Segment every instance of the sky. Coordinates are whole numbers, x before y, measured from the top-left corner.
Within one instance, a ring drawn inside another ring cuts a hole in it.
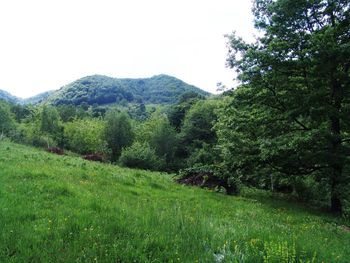
[[[254,33],[251,0],[142,0],[16,0],[7,1],[0,1],[0,89],[5,90],[18,97],[26,98],[48,90],[54,90],[82,77],[97,74],[121,78],[132,78],[149,77],[160,74],[168,74],[210,92],[216,92],[216,83],[221,82],[229,87],[234,86],[235,71],[226,67],[227,49],[225,35],[234,31],[245,40],[252,41]]]

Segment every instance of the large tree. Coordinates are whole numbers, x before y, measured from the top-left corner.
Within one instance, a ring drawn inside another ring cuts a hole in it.
[[[133,141],[134,137],[134,132],[133,134],[132,128],[129,117],[126,113],[121,113],[117,111],[112,110],[112,111],[107,112],[105,119],[106,121],[105,136],[108,146],[112,150],[112,155],[111,157],[112,161],[116,161],[120,156],[122,149],[131,145]]]
[[[339,213],[342,209],[342,189],[348,174],[348,166],[350,131],[350,10],[350,0],[255,0],[254,7],[255,24],[260,36],[254,44],[248,44],[234,34],[229,36],[229,48],[228,65],[237,69],[242,85],[232,93],[233,97],[223,110],[217,128],[227,167],[240,176],[245,173],[255,174],[262,171],[281,174],[293,178],[300,176],[313,176],[329,182],[331,209]]]
[[[160,167],[161,161],[158,168],[163,170],[170,171],[175,169],[175,163],[174,156],[176,148],[178,145],[178,141],[175,129],[171,125],[166,115],[158,113],[154,113],[151,118],[144,122],[139,124],[136,130],[136,141],[141,142],[143,146],[147,145],[154,149],[156,154],[160,160],[164,161],[163,167]]]
[[[63,127],[61,124],[61,120],[58,112],[56,108],[52,106],[48,105],[44,105],[41,111],[40,128],[42,135],[46,136],[47,143],[49,148],[49,143],[52,138],[61,148],[63,145]]]

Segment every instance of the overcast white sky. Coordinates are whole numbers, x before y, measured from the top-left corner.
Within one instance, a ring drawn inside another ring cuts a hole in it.
[[[88,75],[101,74],[113,77],[149,77],[159,74],[169,74],[211,92],[215,92],[217,81],[233,86],[234,71],[225,67],[226,50],[226,41],[223,35],[235,31],[245,39],[251,41],[253,34],[253,18],[251,14],[251,0],[123,0],[0,0],[0,88],[20,97],[28,97],[44,91],[56,89],[77,79]]]

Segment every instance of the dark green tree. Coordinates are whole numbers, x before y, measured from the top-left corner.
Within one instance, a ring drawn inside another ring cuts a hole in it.
[[[56,108],[51,106],[46,105],[42,107],[40,129],[43,133],[52,134],[58,133],[56,132],[60,130],[60,117]]]
[[[136,139],[137,141],[149,144],[150,147],[155,150],[155,152],[159,159],[164,159],[164,167],[157,167],[167,171],[174,170],[175,164],[174,156],[176,148],[178,145],[178,141],[176,132],[174,128],[170,124],[168,119],[165,114],[155,114],[150,119],[140,125],[137,130]]]
[[[260,31],[260,36],[255,43],[249,45],[233,34],[229,36],[229,48],[228,65],[237,69],[242,85],[232,93],[233,97],[222,110],[217,128],[227,167],[237,176],[246,176],[248,172],[257,174],[262,171],[280,174],[290,178],[301,176],[313,176],[318,180],[327,180],[329,187],[331,207],[334,212],[342,212],[342,191],[347,179],[349,159],[350,109],[350,2],[346,0],[255,0],[254,5],[255,25]]]
[[[219,100],[199,100],[188,110],[184,118],[182,127],[181,128],[181,133],[179,134],[181,147],[177,149],[176,156],[184,160],[184,164],[188,166],[203,165],[212,165],[216,160],[217,155],[215,152],[215,146],[217,142],[217,137],[216,132],[213,127],[217,119],[216,109],[219,107]]]
[[[187,112],[197,101],[206,99],[205,98],[205,97],[194,92],[187,92],[183,94],[182,94],[177,104],[173,105],[169,110],[168,115],[169,120],[172,126],[179,132],[181,131],[181,127],[184,119]]]
[[[67,140],[67,147],[71,150],[78,153],[82,154],[95,153],[103,154],[108,153],[106,143],[104,136],[105,124],[103,120],[96,118],[87,118],[83,119],[76,119],[70,122],[65,123],[64,135]]]
[[[63,127],[61,124],[61,120],[58,112],[56,108],[52,106],[46,105],[44,105],[41,112],[40,121],[40,130],[42,134],[46,139],[48,147],[50,146],[50,142],[53,140],[53,142],[61,147],[63,146],[64,142],[63,135],[63,131],[64,133]]]
[[[128,108],[128,113],[131,118],[139,121],[143,121],[147,119],[149,116],[148,112],[147,112],[145,104],[141,101],[140,103],[131,105]]]
[[[16,122],[20,123],[21,122],[30,115],[33,109],[33,106],[29,105],[26,105],[16,104],[11,107],[11,112],[14,114]]]
[[[10,107],[7,103],[0,100],[0,138],[4,135],[8,135],[10,131],[14,129],[14,121],[11,115],[10,108]]]
[[[105,135],[108,147],[112,150],[111,157],[112,161],[116,161],[119,157],[123,148],[131,145],[134,139],[134,135],[130,121],[129,117],[126,113],[122,113],[115,111],[108,111],[105,118],[106,122]]]
[[[216,133],[213,127],[217,119],[216,115],[215,110],[218,106],[217,101],[213,100],[202,100],[204,101],[199,101],[190,108],[185,116],[181,130],[181,136],[183,144],[191,148],[200,148],[204,142],[205,143],[212,144],[216,142]]]
[[[142,142],[135,141],[132,145],[128,147],[123,149],[119,160],[121,165],[132,168],[146,169],[151,170],[157,170],[161,169],[164,165],[164,160],[159,158],[156,154],[155,150],[146,142]]]
[[[57,106],[57,109],[59,114],[62,121],[65,122],[73,121],[74,119],[77,115],[77,107],[72,105],[59,105],[61,106]]]

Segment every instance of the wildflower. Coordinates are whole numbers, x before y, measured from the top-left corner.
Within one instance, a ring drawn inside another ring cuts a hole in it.
[[[226,257],[222,254],[218,253],[219,254],[214,254],[215,262],[219,262],[217,263],[223,262],[223,261],[225,258]]]

